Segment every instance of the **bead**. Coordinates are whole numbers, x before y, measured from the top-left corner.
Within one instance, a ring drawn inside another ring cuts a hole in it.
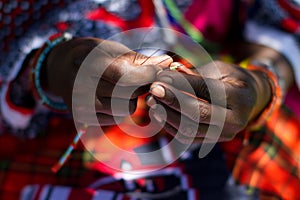
[[[63,111],[67,109],[67,107],[64,103],[58,102],[56,102],[50,99],[43,90],[41,86],[40,77],[40,72],[43,64],[48,54],[54,46],[64,41],[70,40],[73,37],[69,34],[63,34],[63,35],[59,37],[52,40],[53,41],[48,40],[45,44],[47,45],[42,51],[39,55],[39,56],[36,62],[35,67],[33,71],[34,77],[34,84],[36,88],[36,90],[41,100],[41,102],[50,108],[61,111]]]

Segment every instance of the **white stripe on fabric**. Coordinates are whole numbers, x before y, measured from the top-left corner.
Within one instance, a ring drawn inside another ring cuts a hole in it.
[[[171,163],[175,160],[174,159],[173,157],[174,157],[171,150],[170,145],[168,145],[168,142],[166,138],[161,138],[159,141],[159,142],[161,149],[162,155],[164,159],[166,162],[167,163]]]
[[[118,197],[117,195],[116,200],[123,200],[124,196],[123,194],[118,194]]]
[[[35,197],[40,186],[38,185],[27,185],[29,186],[25,186],[22,190],[21,193],[20,200],[33,200]]]
[[[188,178],[186,175],[182,175],[180,178],[181,182],[181,185],[182,189],[189,189],[189,185]]]
[[[126,189],[131,191],[135,189],[136,187],[134,180],[126,180],[125,183]]]
[[[196,191],[194,189],[190,189],[187,193],[188,197],[188,200],[196,200],[197,194],[196,196]]]
[[[58,186],[56,187],[54,187],[50,195],[50,196],[49,200],[59,200],[57,199],[63,200],[67,200],[70,194],[71,190],[72,189],[68,187]]]
[[[39,200],[46,200],[48,196],[49,190],[51,186],[49,185],[45,185],[42,189],[40,193]]]
[[[0,95],[0,105],[1,107],[2,115],[6,122],[7,122],[14,128],[18,128],[23,129],[27,127],[31,119],[32,115],[30,114],[23,114],[20,112],[19,112],[16,110],[11,109],[6,101],[5,97],[8,90],[8,85],[4,85]]]
[[[97,190],[94,196],[93,195],[93,200],[112,200],[114,198],[115,192],[102,190]]]

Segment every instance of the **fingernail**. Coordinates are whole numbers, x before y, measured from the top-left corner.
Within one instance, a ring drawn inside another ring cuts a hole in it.
[[[157,105],[157,104],[155,100],[152,96],[149,96],[146,100],[147,105],[153,109],[156,109]]]
[[[161,54],[162,60],[164,60],[173,59],[168,55],[166,54],[162,55]]]
[[[162,117],[158,114],[156,113],[154,113],[153,116],[159,123],[162,123],[163,121]]]
[[[151,94],[152,94],[157,97],[162,98],[165,96],[165,90],[162,86],[158,85],[154,85],[150,90]]]
[[[182,133],[186,136],[189,137],[195,137],[196,131],[191,127],[193,126],[184,128]]]

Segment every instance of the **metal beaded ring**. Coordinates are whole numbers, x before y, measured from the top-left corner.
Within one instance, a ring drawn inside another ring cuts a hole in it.
[[[56,102],[51,99],[48,97],[46,92],[42,89],[40,80],[41,70],[46,58],[50,51],[54,47],[58,44],[62,42],[70,40],[72,38],[71,34],[67,33],[62,33],[64,34],[58,34],[54,36],[52,36],[38,52],[36,57],[37,57],[33,65],[33,69],[32,74],[34,78],[33,80],[35,89],[37,94],[41,100],[42,103],[51,109],[58,111],[66,111],[67,109],[67,105],[62,102]]]

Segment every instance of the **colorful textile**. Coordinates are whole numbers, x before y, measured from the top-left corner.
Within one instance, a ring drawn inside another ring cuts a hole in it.
[[[230,142],[223,144],[228,158],[228,163],[233,172],[233,176],[239,184],[247,185],[250,193],[257,189],[272,196],[276,196],[282,199],[299,199],[300,179],[299,173],[300,159],[300,119],[286,109],[282,108],[279,112],[274,113],[264,129],[256,132],[252,132],[247,146],[243,146],[243,135],[238,136],[237,138]],[[238,147],[241,151],[235,151]]]
[[[300,199],[298,192],[300,183],[299,176],[299,153],[298,149],[299,143],[300,128],[299,91],[300,82],[299,57],[300,52],[299,45],[299,31],[300,24],[299,20],[300,6],[299,1],[287,0],[271,0],[269,1],[264,0],[255,2],[252,6],[252,12],[250,16],[251,21],[247,23],[245,32],[246,38],[250,41],[268,46],[282,53],[292,66],[294,71],[295,83],[286,95],[285,104],[292,112],[288,112],[284,109],[274,115],[271,120],[267,125],[266,129],[254,134],[254,141],[253,145],[242,151],[241,156],[237,161],[234,172],[235,177],[241,182],[249,184],[250,187],[256,188],[260,188],[268,193],[279,196],[284,199]]]
[[[132,192],[138,190],[142,193],[157,193],[157,194],[171,191],[177,196],[173,199],[198,199],[196,190],[192,188],[191,180],[180,165],[176,167],[170,167],[148,176],[129,181],[104,174],[98,170],[94,170],[86,166],[86,162],[83,160],[85,151],[81,142],[66,164],[56,173],[51,172],[51,168],[57,161],[70,142],[75,131],[72,125],[72,120],[63,120],[59,118],[52,118],[47,128],[47,132],[45,136],[32,139],[21,140],[14,136],[7,134],[0,136],[0,143],[5,145],[1,145],[0,150],[1,154],[0,167],[0,199],[18,199],[22,196],[23,199],[70,199],[74,200],[91,199],[97,199],[104,196],[124,199],[134,199],[124,194],[127,192]]]
[[[220,174],[216,180],[209,185],[204,184],[209,182],[199,181],[203,172],[199,170],[199,165],[187,166],[189,174],[185,172],[185,168],[181,162],[175,165],[159,171],[158,174],[150,174],[130,181],[114,177],[103,173],[103,168],[97,168],[88,161],[89,153],[84,150],[83,146],[80,142],[67,161],[56,174],[50,170],[59,160],[72,141],[76,133],[73,123],[69,115],[54,113],[38,103],[38,99],[33,98],[29,75],[28,60],[33,54],[36,48],[40,48],[50,35],[66,31],[75,36],[91,36],[105,39],[122,30],[127,30],[131,28],[156,25],[155,16],[152,2],[147,0],[132,1],[130,0],[114,1],[105,0],[101,1],[46,1],[1,1],[0,7],[1,11],[0,36],[2,40],[0,56],[0,89],[1,95],[0,144],[0,199],[109,199],[135,199],[142,198],[150,199],[154,197],[178,199],[199,199],[199,183],[203,183],[204,190],[201,197],[205,198],[207,191],[222,191],[228,175],[221,154],[218,154],[218,159],[212,161],[218,165],[210,174]],[[223,193],[210,192],[209,196],[218,199]],[[188,159],[188,165],[200,162]],[[190,175],[192,171],[194,175]]]
[[[248,41],[268,46],[278,51],[285,56],[292,66],[294,72],[296,83],[298,84],[298,88],[300,88],[300,69],[297,64],[300,62],[299,56],[300,52],[299,43],[300,20],[299,22],[300,10],[300,6],[299,1],[287,0],[257,0],[252,2],[249,6],[250,13],[248,21],[246,24],[245,33],[245,37]]]
[[[204,37],[210,40],[215,41],[219,41],[223,40],[228,33],[231,22],[233,15],[234,1],[228,0],[219,1],[217,0],[204,0],[202,1],[193,1],[192,5],[185,11],[185,15],[186,19],[194,25],[199,30],[203,33]],[[213,13],[219,13],[217,14],[211,14]]]
[[[90,36],[106,38],[120,31],[136,27],[156,25],[152,2],[145,0],[134,1],[122,0],[123,10],[114,3],[118,1],[103,0],[85,1],[1,1],[1,16],[3,20],[0,24],[1,51],[0,60],[1,95],[0,146],[0,199],[49,199],[58,197],[62,199],[116,199],[145,198],[151,199],[155,194],[173,199],[205,199],[205,192],[212,188],[216,200],[225,196],[214,191],[221,191],[228,176],[228,171],[223,166],[223,158],[221,152],[217,151],[217,155],[210,160],[199,161],[196,153],[187,152],[185,160],[149,176],[130,180],[126,180],[104,174],[98,168],[91,165],[84,160],[89,154],[85,152],[82,144],[80,143],[64,166],[55,174],[51,170],[71,142],[76,131],[69,115],[62,115],[50,112],[36,102],[30,94],[31,90],[26,90],[28,70],[22,70],[28,54],[34,49],[40,47],[49,35],[58,32],[67,31],[76,36]],[[251,133],[249,146],[242,146],[243,133],[239,134],[236,139],[228,143],[224,143],[224,148],[228,165],[233,171],[234,178],[241,184],[287,199],[298,199],[299,184],[298,145],[300,132],[299,119],[284,111],[273,116],[268,126],[258,132]],[[228,25],[228,19],[224,20],[223,15],[228,16],[230,6],[228,1],[197,1],[187,10],[186,17],[206,36],[210,35],[217,39],[227,32],[224,28]],[[194,15],[199,11],[196,6],[201,5],[210,5],[208,9],[201,7],[209,17],[200,14]],[[226,3],[224,12],[215,12],[215,8]],[[206,176],[202,179],[201,173],[206,174],[207,170],[211,172],[213,178]],[[210,12],[221,15],[211,17]],[[211,182],[212,180],[217,180],[217,187]],[[210,34],[216,24],[215,34]],[[138,196],[132,195],[133,191],[138,191]],[[46,23],[39,23],[42,19]]]

